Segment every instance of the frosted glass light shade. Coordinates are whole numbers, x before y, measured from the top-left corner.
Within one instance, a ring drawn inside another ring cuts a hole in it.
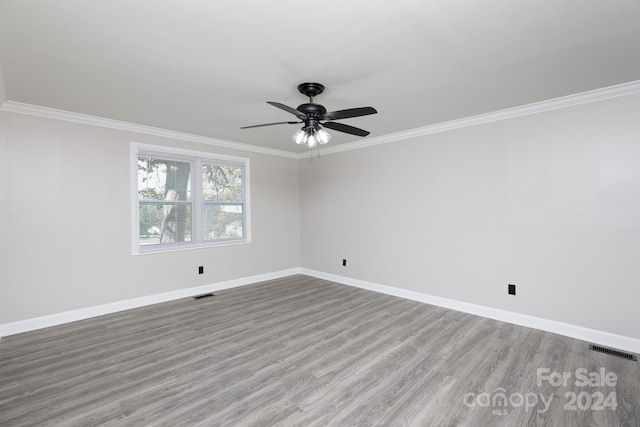
[[[304,130],[305,129],[300,129],[293,135],[293,139],[296,144],[303,144],[305,139],[306,133]]]
[[[331,136],[327,131],[322,128],[319,128],[316,133],[316,137],[318,142],[321,144],[325,144],[330,141]]]
[[[309,134],[308,138],[306,142],[310,149],[316,146],[317,144],[317,139],[315,134]]]

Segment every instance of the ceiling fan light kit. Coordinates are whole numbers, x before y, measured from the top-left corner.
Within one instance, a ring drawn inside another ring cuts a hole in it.
[[[378,113],[373,107],[363,107],[334,111],[328,113],[325,107],[312,101],[314,97],[324,92],[325,86],[319,83],[303,83],[298,86],[298,91],[309,98],[309,102],[299,105],[296,109],[280,103],[268,101],[267,103],[271,105],[295,115],[301,121],[297,122],[279,122],[248,126],[242,127],[242,129],[283,124],[298,124],[302,123],[305,125],[293,135],[293,141],[297,144],[302,145],[306,145],[310,148],[314,148],[319,144],[323,145],[329,142],[331,135],[323,128],[327,128],[341,132],[363,137],[369,135],[368,131],[344,124],[332,122],[335,120],[363,116]]]
[[[318,143],[322,145],[328,143],[331,138],[331,135],[319,125],[315,128],[306,126],[299,130],[293,135],[293,139],[296,144],[303,145],[307,144],[310,148],[314,148]]]

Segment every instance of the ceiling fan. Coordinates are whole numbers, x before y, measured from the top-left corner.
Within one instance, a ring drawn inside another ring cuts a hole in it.
[[[323,128],[326,128],[362,137],[368,136],[370,132],[362,129],[341,123],[332,122],[336,120],[362,116],[378,113],[373,107],[363,107],[327,112],[324,106],[313,102],[313,98],[324,92],[325,86],[319,83],[303,83],[298,86],[298,91],[309,98],[309,102],[300,105],[295,109],[286,105],[276,102],[266,102],[269,104],[292,114],[297,117],[300,121],[290,121],[270,123],[241,127],[243,129],[283,124],[295,124],[304,123],[304,126],[294,134],[293,139],[297,144],[305,144],[312,148],[318,144],[326,144],[330,138],[330,134]]]

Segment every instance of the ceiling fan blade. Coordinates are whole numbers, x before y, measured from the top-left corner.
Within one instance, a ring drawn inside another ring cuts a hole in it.
[[[241,127],[240,129],[245,129],[259,127],[276,125],[283,124],[296,124],[301,123],[303,122],[298,122],[291,121],[287,122],[279,122],[263,124],[254,125]]]
[[[306,115],[303,113],[293,108],[283,104],[277,102],[273,102],[267,101],[267,103],[273,106],[288,112],[294,115],[303,120],[306,119]]]
[[[370,134],[370,132],[365,130],[341,123],[329,122],[321,124],[325,127],[338,131],[350,134],[359,136],[364,137]]]
[[[355,108],[335,111],[327,113],[320,120],[333,120],[349,118],[363,116],[372,114],[376,114],[378,112],[372,107],[363,107],[359,108]]]

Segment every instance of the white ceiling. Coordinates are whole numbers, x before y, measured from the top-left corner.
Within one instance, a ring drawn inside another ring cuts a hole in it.
[[[184,1],[152,0],[0,0],[0,100],[31,104],[231,141],[296,152],[305,151],[290,139],[298,126],[286,125],[240,130],[240,126],[294,120],[293,116],[265,103],[274,100],[294,107],[308,100],[296,91],[297,84],[310,80],[325,84],[326,92],[314,99],[330,111],[373,105],[379,114],[340,121],[372,131],[370,138],[632,81],[640,79],[640,1],[636,0],[447,0],[396,0],[391,2],[356,0],[308,2],[289,0],[188,0]],[[362,140],[358,137],[332,131],[331,146]]]

